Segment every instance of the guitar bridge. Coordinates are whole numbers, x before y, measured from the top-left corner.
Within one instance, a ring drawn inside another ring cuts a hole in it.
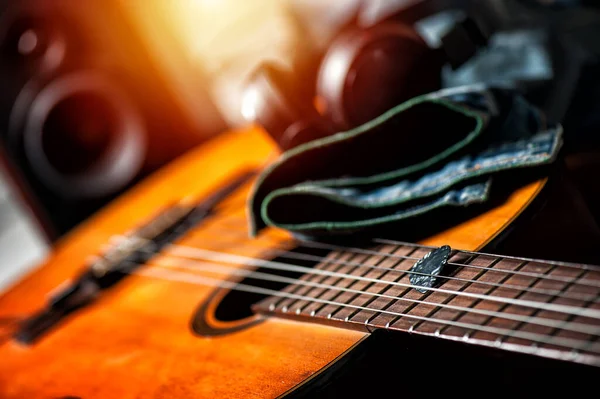
[[[70,313],[90,303],[104,290],[115,284],[140,265],[144,263],[153,256],[162,248],[183,232],[182,226],[192,213],[194,208],[176,205],[164,211],[146,225],[126,235],[114,238],[109,248],[102,254],[94,258],[84,272],[72,282],[61,285],[50,296],[47,306],[40,311],[24,321],[14,336],[19,342],[30,344]]]
[[[177,204],[166,209],[148,223],[122,236],[114,237],[110,246],[103,254],[94,258],[89,264],[85,271],[72,281],[62,285],[50,297],[47,306],[24,321],[13,337],[17,340],[27,344],[32,343],[67,315],[72,312],[90,303],[100,295],[102,291],[112,286],[157,254],[160,250],[189,231],[189,229],[196,226],[213,213],[213,207],[256,174],[252,171],[244,173],[197,205]]]

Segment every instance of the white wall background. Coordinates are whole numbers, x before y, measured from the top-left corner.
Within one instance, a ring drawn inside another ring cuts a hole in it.
[[[28,209],[22,205],[16,191],[9,181],[4,171],[0,168],[0,293],[7,288],[20,277],[28,272],[34,267],[47,255],[49,247],[41,231],[36,224]]]

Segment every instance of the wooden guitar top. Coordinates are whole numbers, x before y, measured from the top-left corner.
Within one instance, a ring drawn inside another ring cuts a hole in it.
[[[215,397],[275,397],[290,391],[334,362],[368,335],[361,332],[274,318],[270,318],[243,331],[215,337],[199,337],[190,329],[190,320],[199,305],[212,292],[213,288],[184,283],[129,276],[91,305],[73,314],[33,345],[28,346],[11,339],[11,321],[21,319],[42,307],[51,291],[82,269],[90,257],[106,246],[112,236],[122,234],[152,217],[158,210],[182,199],[199,200],[243,169],[260,166],[276,155],[275,149],[265,134],[258,129],[251,128],[227,133],[188,154],[152,176],[74,230],[60,241],[50,257],[34,271],[0,297],[0,366],[0,398],[70,398]],[[538,181],[516,191],[500,206],[424,241],[432,245],[446,244],[460,249],[475,250],[482,247],[506,227],[538,194],[546,181]],[[268,231],[272,238],[282,240],[288,237],[284,232]]]

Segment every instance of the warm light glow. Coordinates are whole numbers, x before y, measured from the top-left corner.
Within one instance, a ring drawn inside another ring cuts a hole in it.
[[[250,73],[262,62],[269,60],[288,65],[299,48],[298,41],[307,39],[298,37],[297,27],[291,20],[288,0],[121,0],[123,5],[145,30],[143,36],[156,53],[158,61],[167,66],[177,78],[178,91],[187,93],[187,98],[193,98],[197,85],[193,78],[202,79],[201,85],[209,90],[217,107],[227,121],[234,126],[247,123],[242,113],[245,82]],[[198,112],[196,107],[189,112]]]
[[[290,27],[285,19],[284,0],[188,0],[184,1],[168,2],[171,22],[178,33],[179,38],[184,42],[190,54],[202,60],[208,72],[217,72],[224,68],[229,68],[238,60],[245,57],[274,56],[286,50],[292,37]]]
[[[246,121],[250,122],[254,122],[256,119],[256,110],[258,103],[260,99],[260,94],[256,88],[253,86],[247,89],[244,93],[242,101],[241,111],[242,115]]]
[[[201,8],[216,7],[220,7],[222,4],[227,2],[227,0],[189,0],[191,4],[192,3],[195,3],[196,6]],[[183,4],[186,2],[184,1],[180,1],[179,4]],[[192,5],[188,5],[188,7],[190,6],[194,6]]]

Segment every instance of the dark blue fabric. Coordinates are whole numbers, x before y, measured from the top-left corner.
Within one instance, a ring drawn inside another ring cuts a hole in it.
[[[345,174],[343,169],[334,176],[323,177],[317,169],[301,181],[287,182],[284,174],[277,174],[278,169],[310,167],[300,161],[313,151],[321,155],[335,154],[335,146],[344,146],[344,140],[354,140],[355,132],[344,133],[327,142],[315,141],[284,155],[261,175],[250,199],[250,215],[253,234],[268,224],[305,235],[338,234],[352,232],[386,223],[405,221],[428,212],[445,208],[463,207],[488,201],[494,174],[522,168],[531,168],[551,163],[555,160],[562,143],[562,129],[560,125],[548,126],[542,113],[511,90],[491,89],[481,86],[468,86],[444,90],[424,96],[412,104],[440,100],[453,104],[458,112],[476,112],[483,116],[485,123],[480,124],[475,139],[458,141],[452,152],[432,154],[426,165],[404,165],[402,151],[398,150],[398,168],[394,167],[394,159],[379,160],[389,168],[374,174],[364,174],[354,165],[349,165],[347,170],[352,170],[353,174]],[[368,129],[359,130],[357,134],[369,134],[385,125],[387,118],[380,122],[370,125]],[[471,132],[455,133],[459,137],[470,137]],[[343,153],[331,162],[343,162]],[[397,112],[408,112],[409,107],[400,107]],[[440,124],[450,131],[453,127],[450,123],[446,128],[442,120]],[[413,134],[420,134],[417,124]],[[325,145],[331,152],[322,152]],[[380,134],[391,134],[383,129]],[[379,162],[375,157],[369,162]]]

